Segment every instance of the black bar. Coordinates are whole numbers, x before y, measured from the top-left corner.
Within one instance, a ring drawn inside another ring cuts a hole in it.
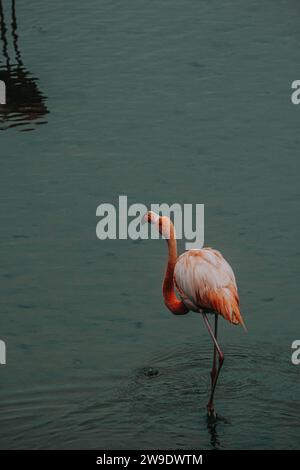
[[[260,465],[265,462],[269,465],[287,465],[291,458],[291,465],[295,455],[290,451],[280,450],[271,451],[265,450],[249,450],[245,451],[239,450],[216,450],[206,451],[184,450],[180,451],[166,450],[145,450],[141,451],[115,450],[98,451],[94,450],[57,450],[52,451],[46,450],[4,450],[0,452],[0,460],[2,468],[6,468],[2,464],[23,466],[28,465],[32,468],[40,468],[44,464],[52,466],[65,463],[69,466],[85,468],[100,468],[104,466],[115,466],[119,468],[129,468],[133,466],[139,466],[142,468],[146,465],[176,465],[181,466],[185,464],[190,466],[226,464],[230,465],[235,463],[255,466]]]

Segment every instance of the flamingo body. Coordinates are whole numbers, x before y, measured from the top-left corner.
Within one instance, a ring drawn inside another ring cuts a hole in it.
[[[241,324],[246,330],[239,308],[239,299],[235,277],[232,268],[219,251],[209,248],[189,250],[178,257],[175,229],[170,219],[150,211],[145,214],[143,220],[154,225],[165,238],[168,245],[168,259],[163,284],[163,296],[166,307],[175,315],[185,315],[190,311],[201,313],[214,345],[213,362],[211,373],[211,390],[207,408],[209,417],[215,417],[214,404],[214,396],[218,379],[224,360],[224,355],[217,340],[218,332],[218,320],[219,314],[233,324]],[[215,327],[213,331],[206,313],[214,313],[215,321]],[[175,289],[180,297],[180,300],[176,294]]]
[[[209,248],[188,250],[177,258],[174,271],[174,283],[177,291],[183,302],[189,310],[198,312],[202,310],[207,310],[222,315],[225,319],[234,324],[240,324],[244,325],[239,308],[239,299],[235,277],[232,268],[219,251]]]

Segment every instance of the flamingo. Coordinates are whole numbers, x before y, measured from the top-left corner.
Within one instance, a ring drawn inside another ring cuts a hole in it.
[[[175,315],[184,315],[191,311],[201,314],[213,343],[213,363],[211,373],[211,387],[207,410],[208,416],[217,418],[214,409],[214,396],[218,379],[224,360],[224,354],[218,343],[218,319],[220,315],[226,320],[235,325],[242,325],[246,329],[239,307],[239,299],[234,272],[229,264],[219,251],[211,248],[193,249],[186,251],[177,258],[177,245],[174,225],[167,216],[158,216],[154,211],[148,211],[143,218],[143,223],[147,222],[154,225],[157,230],[166,238],[168,246],[168,259],[163,284],[163,296],[166,307]],[[215,315],[214,332],[206,314],[210,313]],[[180,298],[175,294],[176,290]]]

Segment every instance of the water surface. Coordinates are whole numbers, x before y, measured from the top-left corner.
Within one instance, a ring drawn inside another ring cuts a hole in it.
[[[12,17],[10,0],[2,1],[7,32],[0,73],[8,74],[7,55],[10,59],[10,86],[26,93],[13,93],[17,101],[0,113],[1,191],[1,219],[0,246],[1,306],[0,337],[7,343],[7,365],[0,368],[0,448],[87,448],[258,449],[299,448],[299,367],[291,365],[291,344],[300,334],[298,307],[299,259],[298,235],[299,229],[299,108],[290,104],[291,82],[299,77],[299,4],[291,0],[239,2],[133,0],[129,5],[122,1],[44,2],[18,0],[15,10],[17,29]],[[97,205],[104,202],[117,203],[119,194],[127,194],[130,202],[205,203],[205,244],[220,249],[235,269],[248,334],[221,321],[220,338],[226,357],[216,398],[217,411],[222,418],[215,426],[207,426],[205,414],[211,362],[211,344],[202,320],[195,313],[180,319],[172,316],[163,306],[161,288],[166,252],[164,241],[98,241],[95,235]]]

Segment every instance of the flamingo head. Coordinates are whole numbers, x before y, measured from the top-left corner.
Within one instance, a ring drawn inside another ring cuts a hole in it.
[[[170,237],[171,227],[173,227],[173,225],[171,221],[168,217],[164,216],[160,216],[154,212],[153,211],[149,211],[144,215],[143,219],[143,223],[147,223],[154,225],[157,230],[166,238],[169,239]]]

